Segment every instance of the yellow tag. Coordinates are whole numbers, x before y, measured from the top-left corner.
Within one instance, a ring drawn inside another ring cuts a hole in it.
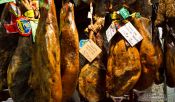
[[[26,11],[24,14],[25,16],[30,18],[34,17],[34,11],[32,10],[28,10],[30,11]]]
[[[115,20],[115,19],[119,18],[119,16],[115,10],[111,15],[111,19]]]
[[[91,62],[100,54],[102,50],[91,40],[89,40],[89,41],[85,43],[85,45],[78,51],[90,62]]]
[[[20,20],[17,20],[18,28],[19,28],[21,32],[25,32]]]

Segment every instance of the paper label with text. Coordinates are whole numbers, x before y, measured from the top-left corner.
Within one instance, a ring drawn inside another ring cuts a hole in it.
[[[91,62],[100,54],[102,50],[91,40],[89,40],[89,41],[85,43],[85,45],[78,51],[90,62]]]
[[[122,35],[129,43],[132,47],[133,46],[135,45],[143,39],[143,37],[141,35],[136,29],[129,21],[128,23],[127,23],[123,26],[118,29],[118,30]]]
[[[109,43],[112,38],[116,33],[116,28],[114,22],[112,22],[108,29],[106,31],[106,36]]]

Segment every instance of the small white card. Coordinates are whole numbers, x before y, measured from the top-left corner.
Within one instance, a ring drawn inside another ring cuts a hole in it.
[[[106,31],[106,36],[109,43],[112,38],[116,33],[117,32],[116,29],[114,22],[112,22],[108,29]]]
[[[141,35],[136,29],[129,21],[128,23],[127,23],[123,26],[118,29],[118,30],[122,35],[129,43],[132,47],[133,46],[135,45],[143,39],[143,37]]]
[[[88,18],[91,19],[92,19],[92,13],[90,12],[88,12]]]
[[[38,20],[34,21],[30,21],[31,26],[32,28],[32,32],[33,42],[35,42],[36,31],[38,26]]]
[[[89,41],[85,43],[85,45],[78,51],[90,62],[91,62],[103,51],[90,39]]]

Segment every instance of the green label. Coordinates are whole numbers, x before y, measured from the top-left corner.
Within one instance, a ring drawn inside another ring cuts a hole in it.
[[[15,0],[0,0],[0,4],[6,3],[9,2],[15,2]]]
[[[136,18],[140,18],[141,16],[142,15],[138,12],[136,12],[136,16],[135,14]]]
[[[120,9],[119,12],[121,16],[125,19],[129,17],[130,15],[129,11],[123,7],[123,8]]]

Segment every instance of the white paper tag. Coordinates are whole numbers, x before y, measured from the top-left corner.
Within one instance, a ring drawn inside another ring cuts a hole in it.
[[[112,38],[116,33],[116,28],[114,23],[112,22],[108,29],[106,31],[106,36],[109,43]]]
[[[86,43],[79,51],[89,62],[91,62],[100,54],[102,50],[91,40],[90,40],[87,42]]]
[[[127,23],[123,26],[118,29],[118,30],[122,35],[130,44],[132,46],[136,45],[136,44],[142,40],[143,38],[141,35],[136,29],[129,21],[128,23]]]
[[[37,19],[34,23],[34,21],[30,21],[30,22],[32,29],[32,34],[33,42],[35,42],[36,31],[38,26],[38,21]]]
[[[92,13],[90,12],[88,12],[88,18],[91,19],[92,19]]]

